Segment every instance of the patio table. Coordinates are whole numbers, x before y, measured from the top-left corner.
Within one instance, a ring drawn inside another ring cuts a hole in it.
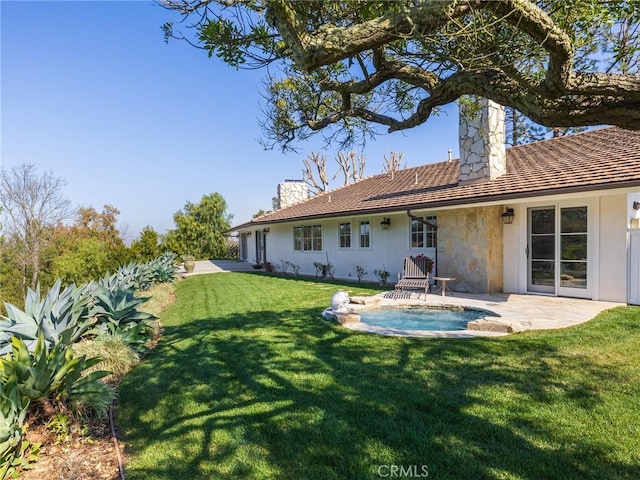
[[[454,277],[433,277],[434,280],[442,282],[441,283],[441,287],[442,297],[443,297],[447,296],[445,294],[447,290],[448,290],[451,295],[453,295],[453,293],[450,288],[449,290],[447,287],[447,282],[450,281],[454,281],[457,279]]]

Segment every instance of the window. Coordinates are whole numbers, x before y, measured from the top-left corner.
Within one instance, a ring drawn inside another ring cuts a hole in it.
[[[369,221],[361,221],[359,229],[359,244],[360,248],[370,248],[370,244],[371,230]]]
[[[294,243],[294,251],[302,251],[302,227],[300,226],[295,226],[294,229],[293,233]]]
[[[428,225],[417,220],[411,220],[411,249],[430,248],[435,248],[437,243],[437,220],[436,216],[428,216],[426,217],[420,217],[430,225]]]
[[[294,251],[322,251],[322,225],[308,225],[306,226],[295,226],[293,230]]]
[[[351,248],[351,223],[340,223],[338,228],[339,244],[339,248]]]

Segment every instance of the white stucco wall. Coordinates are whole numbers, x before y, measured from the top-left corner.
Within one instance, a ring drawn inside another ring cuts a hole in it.
[[[335,268],[335,278],[357,280],[356,266],[363,266],[368,273],[362,280],[375,281],[374,269],[385,269],[390,272],[389,283],[394,283],[402,267],[403,257],[424,254],[438,262],[433,248],[410,249],[410,219],[404,212],[395,214],[358,216],[281,224],[270,224],[267,236],[267,260],[277,266],[283,259],[300,266],[300,273],[304,275],[315,275],[314,261],[325,264],[329,261]],[[515,208],[514,224],[501,226],[503,233],[503,290],[507,293],[527,293],[527,208],[537,206],[587,204],[589,209],[589,270],[590,296],[595,300],[626,302],[627,292],[627,254],[626,250],[627,234],[630,218],[640,214],[631,207],[633,198],[628,190],[598,194],[564,195],[528,202],[523,201],[497,206],[495,216],[506,207]],[[293,250],[293,225],[321,224],[323,228],[323,250],[319,252],[301,252]],[[339,249],[338,224],[349,220],[352,225],[352,247],[348,249]],[[371,225],[371,248],[361,250],[358,246],[358,231],[359,221],[368,220]],[[255,226],[248,240],[248,262],[254,262],[256,230]],[[389,230],[382,230],[380,223],[385,216],[392,220]],[[438,212],[412,211],[415,216],[438,215]],[[440,211],[441,220],[446,221],[447,216]],[[442,269],[446,274],[446,262],[442,261]],[[446,233],[444,228],[438,235]],[[434,273],[440,273],[436,266]],[[439,237],[438,244],[444,240]]]
[[[373,271],[385,269],[390,272],[389,283],[395,283],[398,274],[402,268],[403,260],[406,256],[424,254],[436,261],[434,254],[435,250],[430,248],[410,249],[410,218],[405,214],[386,215],[359,216],[337,219],[326,219],[314,221],[269,225],[269,232],[267,236],[267,260],[273,264],[279,264],[283,260],[288,261],[300,266],[300,275],[315,275],[314,262],[327,264],[327,254],[330,263],[335,267],[334,277],[344,279],[357,280],[356,268],[359,264],[368,272],[363,281],[378,281]],[[323,228],[323,248],[322,252],[293,251],[293,226],[321,224]],[[350,220],[352,231],[352,247],[348,249],[339,248],[338,224]],[[370,248],[359,248],[358,228],[360,221],[370,221],[371,229]],[[389,230],[382,230],[380,223],[384,217],[390,218],[391,224]],[[254,233],[249,241],[250,261],[254,258],[253,251],[255,247]],[[419,217],[426,213],[412,212]]]
[[[539,199],[533,202],[506,205],[515,209],[515,224],[504,226],[504,292],[509,293],[527,293],[527,260],[525,252],[527,245],[527,209],[534,206],[561,205],[575,201],[589,205],[589,242],[590,256],[589,275],[591,286],[591,298],[595,300],[618,302],[626,302],[627,288],[627,259],[626,244],[629,210],[628,192],[609,192],[599,195],[582,195],[582,199],[575,196],[560,196],[544,200]]]
[[[599,299],[608,301],[627,302],[627,254],[626,249],[628,221],[627,206],[627,194],[622,194],[613,196],[600,197],[600,229],[599,253],[600,257],[599,274]]]
[[[503,225],[503,289],[505,293],[520,293],[520,271],[523,266],[521,259],[525,256],[524,252],[527,241],[521,238],[519,224],[522,218],[526,218],[526,208],[515,205],[507,205],[507,207],[514,208],[515,219],[514,224]]]

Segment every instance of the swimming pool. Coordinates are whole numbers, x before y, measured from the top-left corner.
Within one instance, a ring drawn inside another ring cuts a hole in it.
[[[412,307],[404,308],[382,308],[360,311],[360,322],[379,327],[393,328],[411,330],[447,331],[460,330],[466,330],[468,321],[495,315],[487,311],[472,309],[455,309]]]

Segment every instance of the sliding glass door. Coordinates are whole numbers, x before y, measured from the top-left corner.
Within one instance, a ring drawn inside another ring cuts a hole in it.
[[[556,224],[555,207],[544,207],[542,208],[530,208],[528,212],[529,232],[529,238],[527,250],[528,256],[528,290],[532,292],[555,293],[556,281]]]
[[[528,291],[587,298],[591,296],[591,288],[588,276],[589,255],[588,228],[588,209],[586,205],[568,206],[556,205],[552,206],[528,208],[528,243],[527,247]]]

